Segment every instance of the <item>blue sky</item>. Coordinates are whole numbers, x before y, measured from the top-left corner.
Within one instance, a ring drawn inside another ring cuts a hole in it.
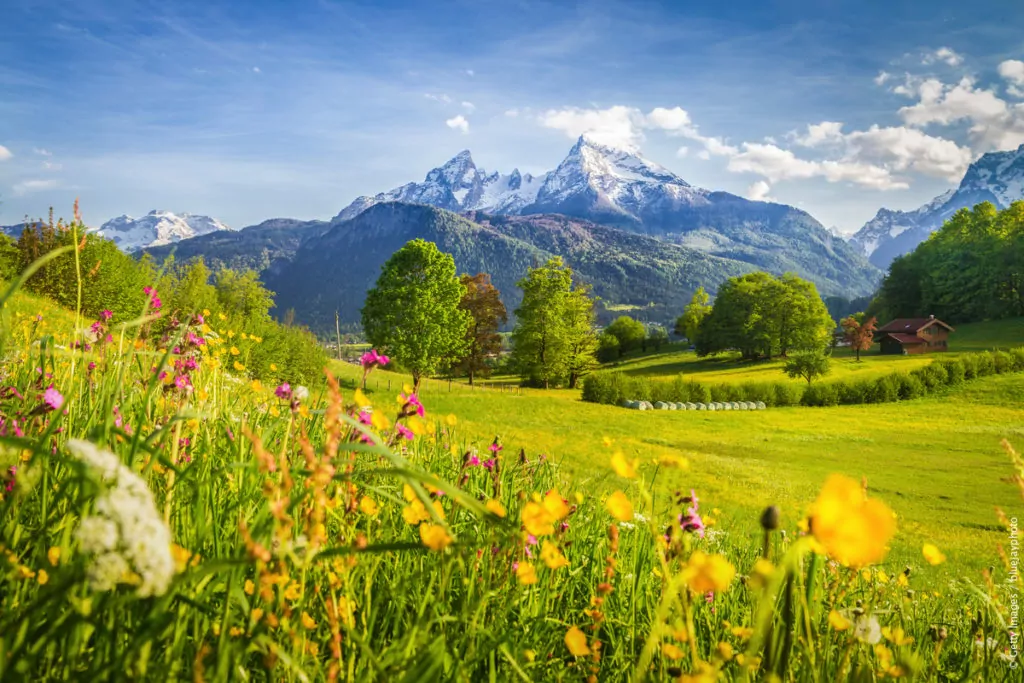
[[[65,215],[79,196],[87,223],[96,224],[122,213],[138,215],[155,208],[210,214],[237,228],[271,217],[328,218],[355,198],[416,180],[466,147],[487,170],[542,172],[556,166],[581,131],[596,132],[615,144],[632,145],[696,185],[799,205],[827,224],[853,231],[882,207],[912,209],[952,186],[971,160],[987,150],[1014,148],[1024,140],[1024,3],[915,1],[711,2],[330,2],[323,0],[224,2],[22,1],[5,8],[0,28],[0,225],[43,214],[51,205]]]

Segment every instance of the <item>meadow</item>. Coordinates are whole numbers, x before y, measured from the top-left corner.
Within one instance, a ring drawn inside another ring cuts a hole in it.
[[[3,296],[0,458],[4,473],[0,517],[0,679],[7,680],[595,680],[938,680],[1017,681],[1011,602],[1019,587],[994,548],[1009,541],[994,509],[1018,510],[1024,493],[1024,462],[998,446],[1001,438],[1022,443],[1024,382],[1014,375],[983,378],[950,395],[886,405],[716,414],[645,413],[580,402],[577,391],[503,391],[430,380],[413,396],[406,376],[369,364],[333,363],[326,383],[300,388],[283,376],[258,381],[244,375],[211,311],[184,317],[167,339],[146,334],[155,313],[116,325],[58,309],[40,298],[9,292]]]

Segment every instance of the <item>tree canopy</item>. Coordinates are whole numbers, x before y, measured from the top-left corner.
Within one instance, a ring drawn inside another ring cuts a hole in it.
[[[641,348],[644,344],[647,336],[647,331],[643,323],[623,314],[603,329],[604,333],[615,337],[618,341],[618,354],[620,358],[625,354]]]
[[[452,256],[440,251],[434,243],[415,238],[394,253],[383,265],[377,283],[368,293],[361,313],[364,331],[371,344],[385,352],[411,373],[416,387],[424,375],[436,372],[445,361],[452,363],[462,358],[468,346],[466,335],[472,317],[468,311],[459,307],[467,288],[459,281]]]
[[[467,347],[465,356],[456,364],[455,369],[468,377],[471,386],[476,375],[488,376],[490,369],[487,360],[501,351],[501,338],[498,331],[503,324],[507,323],[507,312],[496,287],[491,282],[490,274],[480,273],[474,276],[463,274],[460,280],[466,291],[458,307],[470,313],[471,321],[466,333]]]
[[[674,332],[678,335],[686,338],[691,344],[695,343],[700,325],[711,311],[712,306],[708,304],[709,296],[703,287],[698,287],[689,303],[684,310],[683,314],[676,320]]]

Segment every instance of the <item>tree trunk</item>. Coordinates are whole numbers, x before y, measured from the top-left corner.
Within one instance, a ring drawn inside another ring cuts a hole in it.
[[[861,350],[859,346],[857,346],[856,348],[855,346],[856,358],[856,362],[860,363],[860,354]]]
[[[474,374],[471,368],[468,373],[468,377],[469,385],[472,386],[474,385]]]
[[[421,373],[413,371],[412,375],[414,383],[413,386],[413,393],[418,394],[420,385],[421,377]]]

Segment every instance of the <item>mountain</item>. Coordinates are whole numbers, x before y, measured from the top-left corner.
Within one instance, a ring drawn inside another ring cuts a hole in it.
[[[823,294],[865,295],[875,288],[881,275],[856,248],[834,235],[806,212],[781,204],[752,201],[727,193],[697,188],[639,153],[606,146],[582,135],[555,170],[539,176],[521,176],[517,170],[507,176],[478,169],[466,150],[439,168],[430,171],[422,183],[410,183],[373,197],[360,197],[339,213],[334,222],[354,217],[376,204],[392,201],[414,202],[459,212],[481,212],[494,215],[560,214],[655,237],[709,254],[745,262],[776,273],[792,271],[815,282]]]
[[[327,228],[329,224],[323,221],[307,221],[277,218],[236,231],[220,230],[187,239],[171,244],[147,247],[140,251],[151,255],[159,264],[173,253],[176,261],[181,263],[201,256],[213,271],[223,267],[239,270],[251,269],[261,273],[275,267],[281,262],[292,258],[303,240],[310,235]]]
[[[1024,144],[1017,149],[1009,151],[987,153],[971,164],[958,187],[940,195],[925,205],[913,211],[895,211],[883,208],[851,238],[851,243],[863,251],[874,265],[885,270],[895,257],[908,253],[925,240],[959,209],[968,208],[985,201],[991,202],[999,208],[1006,208],[1014,201],[1024,199]]]
[[[231,231],[229,227],[217,220],[209,217],[185,213],[177,214],[166,211],[155,210],[142,217],[136,218],[126,215],[109,220],[93,233],[112,240],[124,251],[136,251],[146,247],[164,245],[219,231]]]
[[[714,291],[725,278],[753,270],[750,264],[720,258],[651,237],[560,215],[492,216],[475,211],[464,216],[430,206],[383,202],[372,206],[351,219],[334,222],[327,231],[310,233],[290,260],[264,273],[264,281],[276,295],[278,313],[294,308],[297,319],[316,329],[333,329],[335,310],[343,322],[358,322],[365,293],[377,279],[382,264],[407,241],[419,237],[436,243],[441,250],[453,255],[459,273],[489,272],[511,314],[522,296],[516,284],[531,266],[541,264],[554,255],[562,256],[582,282],[588,283],[602,300],[601,316],[606,319],[622,310],[637,309],[646,318],[664,323],[677,316],[699,285]]]

